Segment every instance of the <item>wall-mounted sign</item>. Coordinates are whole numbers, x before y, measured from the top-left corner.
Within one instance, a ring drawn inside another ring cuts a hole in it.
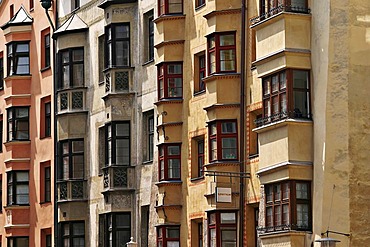
[[[232,201],[232,193],[231,188],[227,188],[217,187],[216,190],[216,202],[231,203]]]

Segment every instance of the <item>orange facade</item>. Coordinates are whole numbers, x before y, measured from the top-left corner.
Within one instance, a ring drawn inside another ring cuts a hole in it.
[[[54,147],[52,137],[53,128],[52,119],[53,105],[52,101],[53,83],[52,65],[53,61],[50,24],[39,1],[27,0],[19,0],[15,1],[3,0],[0,4],[0,126],[1,135],[0,172],[1,185],[0,240],[2,246],[51,246],[53,229],[53,186],[52,175],[54,173],[53,162]],[[53,19],[53,11],[48,11]]]

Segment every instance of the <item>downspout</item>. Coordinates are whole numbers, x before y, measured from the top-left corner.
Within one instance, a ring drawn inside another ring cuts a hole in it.
[[[245,126],[246,128],[245,119],[245,79],[246,57],[245,59],[246,53],[246,15],[246,0],[241,0],[241,64],[240,99],[240,158],[240,186],[239,209],[240,207],[239,214],[240,228],[239,233],[240,231],[239,242],[239,247],[244,247],[244,232],[245,224],[244,213],[245,211],[244,206],[244,202],[245,198],[244,195],[245,191],[244,187],[245,187],[244,183],[245,163]]]

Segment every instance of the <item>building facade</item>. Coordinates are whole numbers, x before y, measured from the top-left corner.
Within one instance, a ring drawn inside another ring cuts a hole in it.
[[[52,242],[53,222],[53,190],[54,154],[52,136],[54,132],[52,126],[53,104],[53,67],[51,37],[52,29],[40,3],[33,1],[0,1],[0,115],[0,136],[1,140],[0,145],[0,187],[0,224],[1,246],[51,246]],[[54,12],[50,11],[52,17]]]

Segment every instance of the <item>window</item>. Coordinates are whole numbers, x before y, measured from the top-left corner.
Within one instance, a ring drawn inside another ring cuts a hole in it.
[[[105,55],[106,68],[119,67],[130,67],[130,23],[121,23],[119,24],[112,24],[105,29],[106,51],[107,51]]]
[[[181,145],[179,144],[164,144],[160,146],[159,147],[159,172],[160,170],[159,179],[160,181],[173,180],[181,180]]]
[[[148,242],[149,230],[149,215],[150,209],[149,205],[145,205],[147,206],[141,206],[141,247],[147,247],[149,246]]]
[[[235,33],[217,33],[209,36],[208,39],[208,56],[209,70],[209,74],[231,72],[236,72],[236,50]]]
[[[191,222],[191,246],[194,247],[203,247],[203,234],[204,236],[203,227],[203,219],[201,218],[197,218],[199,219],[192,219]]]
[[[151,161],[153,160],[154,150],[154,112],[153,110],[146,112],[143,113],[143,120],[145,125],[144,128],[144,132],[146,137],[144,138],[144,142],[145,142],[143,146],[145,147],[144,153],[146,162],[147,161]]]
[[[194,80],[194,93],[198,93],[206,91],[205,90],[205,84],[203,80],[205,78],[206,74],[206,65],[205,54],[203,51],[202,53],[196,54],[194,58],[195,66],[195,70],[194,68],[195,73]]]
[[[7,139],[8,141],[12,141],[16,140],[20,141],[25,140],[29,140],[29,107],[12,107],[7,109],[7,113],[8,117],[7,122],[7,131],[8,129]]]
[[[180,227],[178,226],[161,226],[157,227],[157,247],[180,247]]]
[[[29,75],[30,73],[30,65],[29,42],[12,42],[8,44],[7,45],[7,68],[8,76],[15,75]]]
[[[69,246],[78,247],[84,247],[85,245],[85,223],[82,221],[79,221],[75,222],[65,222],[61,223],[60,232],[61,235],[59,239],[60,239],[60,246],[63,247],[71,247]]]
[[[50,29],[48,28],[41,32],[41,50],[42,54],[41,67],[44,69],[50,68],[51,64],[50,56],[51,52],[50,47]]]
[[[45,236],[46,240],[45,238],[46,245],[44,246],[48,247],[52,247],[52,236],[53,235],[49,234]]]
[[[7,186],[8,194],[7,198],[8,198],[7,204],[8,206],[15,205],[29,205],[29,172],[27,171],[11,171],[7,173]]]
[[[287,181],[279,183],[265,185],[265,196],[266,200],[265,204],[266,208],[266,223],[265,221],[266,231],[275,231],[291,229],[298,230],[310,230],[311,226],[311,206],[310,183],[301,181]]]
[[[257,126],[287,118],[289,117],[294,118],[311,118],[310,107],[309,71],[303,70],[286,70],[264,78],[262,79],[263,86],[263,108],[264,106],[263,118],[259,121],[257,121]]]
[[[9,12],[10,10],[9,14],[10,12],[10,18],[9,19],[13,18],[14,14],[14,4],[11,4],[9,7]]]
[[[7,238],[8,240],[8,247],[28,247],[29,245],[29,238],[27,237],[11,237]]]
[[[80,0],[72,0],[71,5],[71,9],[72,11],[80,7]]]
[[[237,245],[237,227],[236,212],[212,212],[208,214],[208,227],[209,247],[221,247],[225,246],[236,247]]]
[[[106,166],[113,165],[119,165],[130,166],[130,122],[112,122],[106,126]]]
[[[130,213],[111,213],[107,214],[103,214],[99,216],[99,235],[100,233],[99,240],[99,246],[106,247],[112,247],[124,245],[130,241],[131,233],[131,217]]]
[[[105,43],[105,35],[102,35],[98,37],[98,57],[99,79],[99,83],[105,82],[104,81],[104,69],[105,63],[103,58],[105,57],[105,49],[104,51]]]
[[[209,139],[210,161],[227,160],[238,160],[238,147],[237,128],[237,124],[235,120],[231,120],[229,121],[218,121],[210,123],[209,128]]]
[[[192,164],[191,171],[191,178],[200,178],[204,176],[203,172],[204,170],[205,157],[204,154],[205,149],[204,148],[204,136],[199,136],[194,138],[193,138],[191,143],[192,161],[191,159]]]
[[[66,89],[76,87],[80,87],[84,86],[84,48],[73,48],[71,49],[63,50],[59,52],[60,65],[59,68],[61,69],[60,78],[59,89]]]
[[[0,115],[0,153],[3,152],[3,115]]]
[[[145,57],[148,62],[154,60],[154,33],[153,10],[150,11],[144,14],[144,24],[146,29],[145,32],[145,38],[146,36],[145,44],[146,42],[145,46],[147,47],[145,55]]]
[[[49,166],[44,168],[44,201],[46,202],[50,202],[51,200],[51,167]]]
[[[59,142],[59,151],[60,155],[59,156],[61,160],[59,170],[59,174],[58,178],[62,180],[77,179],[84,179],[84,139],[72,139],[71,140],[67,140]]]
[[[2,178],[2,174],[0,174],[0,212],[2,212],[3,208],[3,202],[2,197],[3,199],[2,195],[3,197],[3,192],[2,187],[3,189]],[[1,245],[0,243],[0,247],[1,247]],[[1,240],[0,242],[1,243]]]
[[[251,129],[255,128],[255,125],[254,124],[262,119],[262,115],[261,112],[263,112],[259,109],[252,112],[249,112],[249,121],[250,125],[249,130],[249,148],[248,153],[250,158],[252,158],[258,156],[259,152],[259,148],[258,133],[257,133]]]
[[[41,229],[41,246],[39,247],[51,247],[52,245],[52,237],[51,233],[52,229],[50,228],[45,228]]]
[[[183,12],[183,1],[181,0],[158,0],[158,14],[159,16],[163,15],[178,14],[182,14]]]
[[[201,7],[205,5],[205,0],[195,0],[195,7],[197,8]]]
[[[34,0],[29,0],[30,10],[33,10],[34,8]]]
[[[163,63],[158,66],[158,90],[159,94],[158,96],[159,100],[169,98],[182,98],[183,94],[182,89],[182,82],[183,78],[182,71],[182,63]]]
[[[0,89],[1,91],[4,87],[4,63],[3,54],[4,53],[0,52]]]
[[[40,123],[40,136],[41,138],[50,137],[51,135],[51,101],[50,103],[51,98],[52,97],[48,96],[41,99],[40,116],[41,114]]]

